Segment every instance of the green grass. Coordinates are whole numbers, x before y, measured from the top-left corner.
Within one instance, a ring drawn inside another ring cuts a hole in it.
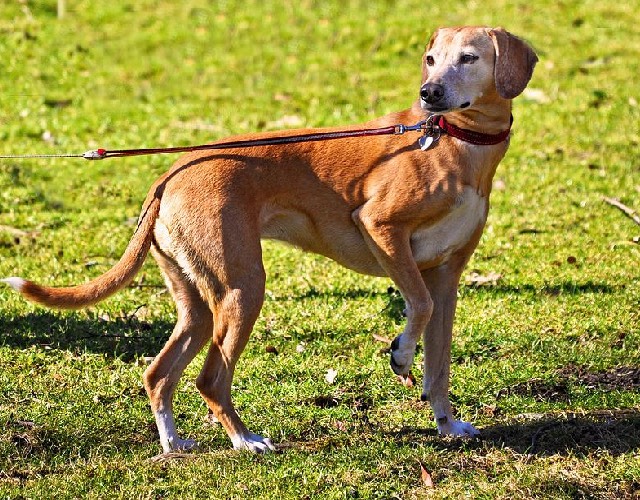
[[[421,50],[437,26],[467,24],[501,25],[531,41],[541,58],[527,93],[516,100],[514,134],[510,150],[498,170],[488,227],[466,274],[501,274],[493,286],[461,285],[453,349],[452,397],[459,415],[482,428],[483,442],[437,438],[428,406],[419,400],[419,388],[403,388],[390,373],[385,347],[372,336],[394,337],[402,327],[401,307],[387,280],[357,276],[323,259],[271,243],[264,244],[269,279],[267,301],[236,375],[234,397],[248,427],[281,443],[281,453],[258,456],[234,452],[222,430],[205,423],[206,410],[193,384],[203,357],[190,366],[175,398],[179,430],[202,443],[202,451],[186,458],[160,462],[150,460],[161,450],[141,382],[145,356],[156,354],[173,326],[174,310],[154,263],[147,264],[134,286],[88,311],[56,313],[29,305],[5,288],[0,292],[0,496],[10,498],[457,498],[626,498],[640,492],[640,309],[640,226],[601,199],[609,195],[640,211],[640,143],[638,2],[588,1],[390,2],[151,1],[67,2],[67,17],[56,20],[55,1],[22,1],[0,5],[0,154],[82,152],[88,149],[196,144],[229,135],[296,124],[312,126],[351,124],[409,106],[418,93]],[[173,161],[169,156],[156,156],[88,163],[82,160],[0,160],[0,276],[19,275],[52,284],[78,283],[102,273],[120,257],[149,184]],[[434,488],[422,484],[421,465],[433,476]],[[328,385],[323,375],[337,369],[336,383]]]

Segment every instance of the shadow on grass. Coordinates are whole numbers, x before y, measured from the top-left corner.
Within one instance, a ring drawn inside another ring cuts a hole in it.
[[[640,450],[640,411],[631,410],[621,411],[596,411],[579,415],[571,414],[560,415],[554,414],[537,416],[536,420],[512,421],[498,424],[481,429],[482,435],[481,439],[472,440],[435,438],[436,430],[405,428],[390,434],[392,438],[403,444],[411,443],[428,445],[433,447],[452,451],[466,449],[464,450],[486,449],[488,444],[498,448],[508,448],[520,454],[547,456],[559,454],[586,455],[596,450],[605,450],[616,456]]]
[[[611,285],[603,283],[596,283],[589,281],[582,283],[578,283],[571,281],[566,281],[562,283],[539,286],[531,284],[504,284],[499,282],[495,284],[475,285],[461,284],[459,288],[462,297],[476,294],[490,296],[521,295],[548,296],[552,297],[561,296],[577,296],[587,294],[613,294],[624,290],[624,285]],[[348,300],[352,299],[382,297],[387,299],[388,303],[381,312],[396,321],[401,321],[404,316],[405,302],[399,291],[391,286],[385,291],[355,288],[346,290],[329,289],[324,290],[313,287],[306,291],[295,295],[285,295],[271,296],[266,300],[281,301],[292,301],[299,302],[308,299],[324,298]]]
[[[546,284],[542,286],[537,286],[530,284],[493,284],[477,286],[471,285],[463,285],[461,289],[465,293],[481,293],[489,295],[499,295],[526,294],[551,296],[566,295],[601,294],[612,294],[625,290],[623,285],[613,285],[588,281],[584,283],[578,283],[571,281],[567,281],[557,284]]]
[[[108,430],[101,426],[80,426],[72,429],[47,423],[15,420],[11,419],[3,424],[3,430],[0,434],[0,483],[5,480],[23,485],[26,481],[54,474],[65,474],[69,467],[77,463],[83,463],[94,455],[111,456],[140,452],[147,447],[158,444],[158,437],[154,425],[150,425],[145,422],[136,422],[133,426],[131,420],[115,419],[110,423]]]
[[[18,348],[26,348],[33,345],[48,346],[52,348],[75,351],[100,353],[129,360],[142,355],[155,355],[160,350],[173,328],[173,323],[156,319],[151,322],[142,321],[135,317],[104,320],[46,311],[39,311],[22,316],[8,317],[0,312],[0,345]],[[557,285],[550,285],[539,288],[532,285],[497,285],[477,287],[462,286],[463,293],[479,293],[491,295],[526,293],[554,295],[595,293],[602,294],[616,293],[621,287],[589,282],[578,284],[570,281]],[[320,290],[313,288],[304,293],[294,296],[286,296],[271,298],[276,301],[303,301],[307,299],[327,297],[350,299],[373,297],[387,297],[388,303],[380,313],[398,321],[403,321],[404,301],[400,293],[391,286],[385,292],[366,289],[334,290]]]
[[[640,449],[640,411],[598,411],[577,415],[573,414],[545,416],[536,421],[510,422],[489,427],[483,430],[483,437],[485,441],[491,442],[498,446],[508,447],[519,453],[542,455],[564,454],[568,452],[585,455],[594,450],[606,450],[613,455],[620,455]]]
[[[596,283],[592,281],[587,281],[583,283],[577,283],[573,281],[567,281],[556,284],[547,284],[540,286],[526,283],[522,284],[509,284],[498,282],[494,284],[484,284],[480,285],[466,284],[462,281],[459,289],[464,293],[480,293],[490,295],[520,294],[524,293],[538,295],[553,295],[612,294],[624,290],[624,285],[612,285],[604,283]],[[274,301],[300,301],[310,298],[339,298],[350,299],[376,297],[388,297],[393,300],[403,300],[400,294],[392,285],[385,291],[355,288],[345,290],[337,289],[318,289],[312,286],[306,291],[293,295],[277,295],[267,298]]]
[[[382,291],[369,289],[354,288],[345,290],[331,289],[319,289],[312,286],[307,290],[301,293],[293,294],[274,295],[266,298],[268,300],[277,301],[303,301],[307,299],[324,298],[339,298],[350,299],[367,298],[392,296],[397,293],[393,287],[389,287],[386,291]]]
[[[34,345],[75,352],[86,352],[97,353],[120,358],[128,362],[140,356],[155,356],[163,346],[173,327],[173,323],[155,319],[151,322],[141,321],[135,317],[104,320],[45,311],[39,311],[21,316],[8,317],[0,313],[0,345],[16,348],[24,349]]]

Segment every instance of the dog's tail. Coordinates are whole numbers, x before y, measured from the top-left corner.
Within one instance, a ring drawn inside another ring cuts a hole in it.
[[[126,286],[134,277],[143,265],[149,250],[153,237],[153,230],[158,216],[163,185],[162,183],[156,189],[152,189],[144,203],[137,228],[118,263],[102,275],[87,283],[75,286],[58,288],[43,286],[19,277],[12,277],[1,280],[22,294],[25,298],[48,307],[64,309],[77,309],[94,304],[106,298]]]

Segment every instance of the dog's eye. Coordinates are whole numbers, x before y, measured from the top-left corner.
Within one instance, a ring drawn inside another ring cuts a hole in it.
[[[472,64],[477,60],[479,59],[479,56],[472,54],[462,54],[460,58],[460,62],[463,64]]]
[[[426,62],[427,66],[433,66],[435,63],[434,58],[431,56],[427,56],[426,58]]]

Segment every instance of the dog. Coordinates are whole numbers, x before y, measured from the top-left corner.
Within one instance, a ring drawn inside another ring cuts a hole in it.
[[[85,284],[64,288],[45,287],[18,277],[3,280],[31,300],[53,308],[80,308],[94,304],[126,286],[139,271],[149,251],[154,255],[177,307],[177,323],[168,341],[142,375],[164,452],[196,448],[197,442],[179,437],[173,415],[173,394],[180,376],[196,354],[208,344],[208,355],[196,382],[199,392],[228,434],[234,448],[262,452],[276,449],[271,440],[248,431],[233,406],[231,392],[233,372],[261,309],[266,288],[260,238],[280,240],[327,257],[358,273],[390,277],[406,302],[406,326],[391,344],[391,367],[396,374],[406,376],[412,367],[417,341],[424,339],[423,401],[429,400],[440,435],[475,436],[480,432],[469,423],[454,418],[449,398],[450,352],[458,283],[464,268],[479,242],[487,217],[494,172],[508,149],[512,100],[524,90],[531,77],[538,57],[528,44],[501,28],[462,27],[438,29],[432,36],[423,55],[420,94],[411,108],[365,123],[363,127],[379,127],[438,118],[437,134],[424,135],[419,145],[410,134],[297,143],[286,146],[263,146],[236,150],[202,151],[185,154],[154,183],[142,207],[138,225],[120,261],[104,274]],[[262,139],[273,137],[273,132],[247,135],[238,139]],[[309,133],[315,130],[285,132],[285,134]]]

